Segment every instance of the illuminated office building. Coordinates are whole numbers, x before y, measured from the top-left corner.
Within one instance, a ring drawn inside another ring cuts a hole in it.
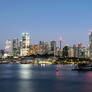
[[[11,42],[10,40],[6,40],[5,43],[5,53],[10,54],[11,52],[11,47],[12,49]]]
[[[89,34],[89,54],[91,55],[89,55],[91,59],[92,57],[92,30]]]
[[[18,38],[14,38],[13,41],[13,54],[14,56],[18,56],[19,54],[19,49],[18,42]]]
[[[30,45],[28,53],[29,57],[31,55],[38,55],[39,54],[40,56],[41,52],[41,49],[39,45]]]
[[[20,46],[21,44],[20,49],[20,54],[21,56],[25,56],[28,55],[29,48],[30,44],[30,35],[27,33],[22,33],[22,39],[20,43],[21,43]]]
[[[45,46],[44,50],[45,50],[44,54],[49,54],[49,46],[48,42],[45,42]]]
[[[39,41],[39,45],[41,49],[41,54],[44,54],[45,50],[45,42],[43,41]]]
[[[56,45],[56,41],[51,41],[50,44],[50,54],[56,55],[57,53],[57,52],[56,49],[57,51]]]
[[[69,57],[74,57],[74,49],[71,47],[69,47],[68,54],[69,52]]]

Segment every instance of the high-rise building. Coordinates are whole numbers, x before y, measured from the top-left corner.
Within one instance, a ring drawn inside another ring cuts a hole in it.
[[[44,54],[45,52],[45,42],[43,41],[39,41],[39,45],[41,49],[41,54]]]
[[[22,33],[22,48],[29,48],[30,44],[30,37],[28,33]]]
[[[63,55],[61,56],[65,57],[69,57],[69,45],[66,45],[63,49]]]
[[[79,43],[78,46],[78,57],[81,57],[79,58],[83,57],[83,55],[82,51],[83,47],[81,43]]]
[[[57,51],[56,46],[56,41],[51,41],[50,44],[50,51],[51,53],[49,54],[54,54],[54,57],[57,53],[56,49]]]
[[[40,54],[41,54],[41,49],[39,45],[34,45],[34,47],[35,55]]]
[[[36,55],[41,54],[41,49],[39,45],[32,45],[31,43],[28,54],[29,56],[32,55]]]
[[[88,58],[88,49],[84,46],[83,45],[81,52],[81,57],[84,58]]]
[[[78,45],[74,45],[73,47],[74,51],[74,57],[80,58],[84,58],[88,57],[88,49],[80,43]]]
[[[70,57],[74,57],[74,49],[71,47],[69,47],[69,52],[68,50],[69,56]]]
[[[89,50],[90,58],[92,58],[92,30],[89,34]]]
[[[78,46],[77,45],[73,45],[74,55],[74,57],[78,57]]]
[[[22,33],[22,37],[20,49],[20,54],[21,56],[25,56],[28,55],[29,48],[30,44],[30,35],[27,33]]]
[[[0,50],[0,57],[1,59],[4,55],[4,50]]]
[[[10,40],[6,40],[5,43],[5,53],[10,54],[12,52],[11,47],[12,49],[11,42]]]
[[[45,49],[44,47],[45,51],[44,54],[49,54],[49,46],[48,42],[45,42]]]
[[[13,54],[14,56],[18,56],[19,54],[19,49],[18,42],[18,38],[14,38],[13,41]]]

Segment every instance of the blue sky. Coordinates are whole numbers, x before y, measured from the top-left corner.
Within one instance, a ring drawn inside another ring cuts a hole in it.
[[[92,0],[0,0],[0,48],[3,48],[4,46],[4,42],[6,39],[10,39],[11,40],[15,37],[21,37],[21,33],[23,32],[27,32],[31,34],[31,41],[32,43],[36,43],[40,40],[50,41],[51,40],[58,40],[58,39],[61,35],[63,39],[63,45],[67,43],[68,43],[71,45],[75,43],[75,44],[79,42],[80,42],[86,45],[88,44],[88,33],[92,28]]]

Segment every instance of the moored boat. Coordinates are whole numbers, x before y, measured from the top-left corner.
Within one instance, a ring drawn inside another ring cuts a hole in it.
[[[92,71],[92,64],[88,63],[90,64],[86,64],[82,63],[84,64],[77,64],[73,70],[82,71]]]

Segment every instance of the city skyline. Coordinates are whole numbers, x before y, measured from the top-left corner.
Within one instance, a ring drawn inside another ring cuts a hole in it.
[[[91,0],[76,0],[78,1],[70,0],[47,0],[43,2],[42,0],[36,1],[38,0],[25,0],[21,1],[18,0],[14,1],[9,0],[5,1],[0,1],[0,13],[1,11],[0,20],[0,28],[1,32],[0,37],[0,48],[4,48],[4,44],[5,40],[10,39],[10,40],[14,38],[15,37],[22,37],[20,36],[22,32],[26,32],[30,33],[32,43],[36,43],[41,40],[47,41],[54,40],[58,41],[59,37],[62,36],[63,40],[63,44],[69,43],[70,45],[74,44],[81,43],[85,44],[87,46],[89,41],[88,38],[88,33],[92,28],[91,16],[92,16],[91,10],[92,8],[91,4],[92,2]]]
[[[50,41],[56,41],[57,47],[60,46],[60,40],[63,40],[61,41],[62,43],[62,47],[66,46],[67,45],[71,46],[79,44],[81,44],[88,48],[89,42],[89,41],[88,39],[88,43],[84,44],[82,43],[84,42],[79,42],[71,43],[71,41],[65,42],[64,41],[62,36],[61,38],[61,36],[56,39],[51,39],[53,40],[49,39],[51,40],[43,40],[43,39],[36,41],[31,39],[32,36],[30,34],[30,33],[25,32],[23,33],[21,33],[19,38],[18,36],[15,37],[10,38],[12,39],[6,38],[8,39],[4,40],[4,44],[3,44],[1,48],[0,46],[0,49],[5,49],[5,41],[7,41],[7,40],[11,42],[11,46],[13,43],[13,39],[18,39],[20,43],[21,39],[22,40],[21,36],[22,38],[22,34],[26,34],[24,33],[29,34],[30,36],[30,44],[35,44],[33,45],[39,44],[40,41],[42,41],[50,43]],[[90,30],[91,31],[87,34],[89,35],[90,32],[91,34],[92,31]],[[0,42],[0,44],[1,44],[1,43]]]
[[[0,0],[0,92],[83,92],[92,92],[92,86],[91,88],[92,82],[92,0]]]
[[[57,41],[53,40],[49,42],[44,41],[40,41],[36,44],[32,44],[31,42],[30,35],[29,33],[22,33],[21,40],[20,40],[17,38],[12,39],[12,41],[8,40],[5,41],[5,48],[4,50],[0,50],[0,54],[2,58],[3,57],[5,58],[13,56],[14,57],[30,56],[34,55],[39,56],[39,55],[43,56],[41,55],[45,56],[46,55],[51,56],[51,55],[55,57],[57,56],[62,57],[75,57],[80,58],[78,57],[83,58],[92,58],[92,31],[90,31],[89,36],[89,43],[88,45],[90,46],[86,47],[81,43],[75,44],[74,44],[71,46],[68,44],[63,47],[62,44],[62,40],[63,40],[60,36],[59,41],[58,39],[59,46],[57,45]]]

